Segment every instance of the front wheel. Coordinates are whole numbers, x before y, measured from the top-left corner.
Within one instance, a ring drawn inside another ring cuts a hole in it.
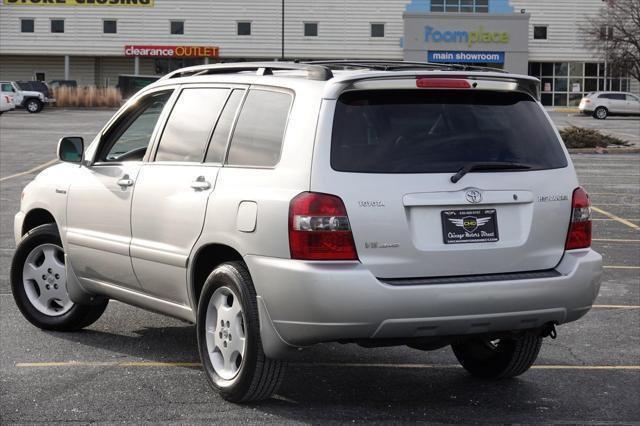
[[[15,301],[23,316],[30,322],[41,329],[57,331],[74,331],[88,326],[98,320],[107,307],[108,299],[98,299],[94,305],[79,305],[70,300],[66,285],[67,281],[64,251],[56,225],[48,224],[37,227],[29,232],[19,243],[13,258],[10,272],[12,293]]]
[[[33,98],[26,101],[25,107],[29,113],[36,113],[40,112],[43,108],[43,103],[38,99]]]
[[[473,376],[486,379],[501,379],[514,377],[523,374],[535,363],[542,343],[542,336],[526,333],[518,336],[494,340],[475,338],[452,344],[453,351],[460,364]]]
[[[225,399],[234,402],[247,402],[269,398],[277,389],[284,375],[285,366],[284,362],[267,358],[264,353],[260,337],[258,312],[256,295],[250,274],[243,262],[228,262],[217,267],[207,278],[198,303],[197,326],[198,347],[203,367],[210,383]]]

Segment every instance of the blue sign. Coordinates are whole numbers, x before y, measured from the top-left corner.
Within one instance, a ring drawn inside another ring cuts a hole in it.
[[[437,63],[475,63],[498,64],[503,64],[505,61],[505,52],[490,52],[468,51],[429,51],[427,57],[427,61]]]

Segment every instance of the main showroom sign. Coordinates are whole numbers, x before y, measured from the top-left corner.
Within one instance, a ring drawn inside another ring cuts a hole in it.
[[[217,58],[219,54],[219,48],[216,46],[159,46],[137,45],[126,45],[124,49],[124,53],[126,57],[130,57],[181,58]]]
[[[133,7],[154,7],[154,0],[3,0],[3,4],[8,5],[26,6],[30,5],[39,6],[84,6],[88,7],[97,6],[110,6]]]

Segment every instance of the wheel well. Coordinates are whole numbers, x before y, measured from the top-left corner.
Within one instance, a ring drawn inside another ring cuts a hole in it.
[[[36,227],[42,225],[51,223],[56,224],[55,219],[51,213],[44,209],[37,208],[28,212],[24,220],[22,227],[22,235],[24,235]]]
[[[192,275],[192,287],[196,305],[197,306],[201,291],[208,276],[219,264],[230,261],[243,260],[242,256],[234,249],[228,246],[220,244],[212,244],[199,249],[193,260]]]

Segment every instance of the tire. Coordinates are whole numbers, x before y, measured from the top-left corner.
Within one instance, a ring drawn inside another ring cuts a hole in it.
[[[264,353],[261,340],[256,294],[249,271],[243,262],[228,262],[219,266],[210,274],[205,283],[199,300],[197,318],[197,336],[199,353],[206,376],[213,388],[225,399],[232,402],[246,402],[266,399],[276,392],[284,376],[286,362],[267,358]]]
[[[598,107],[594,110],[593,117],[597,119],[603,120],[607,118],[608,116],[608,109],[604,107],[600,106],[602,107]]]
[[[95,304],[89,305],[76,304],[70,300],[66,290],[66,272],[64,262],[64,251],[57,228],[54,224],[46,224],[35,228],[26,235],[19,243],[13,258],[10,271],[11,287],[14,299],[23,316],[35,326],[45,330],[60,331],[75,331],[91,325],[100,318],[108,304],[108,299],[104,298],[97,299]]]
[[[460,364],[473,376],[485,379],[502,379],[516,377],[527,371],[536,361],[542,342],[542,337],[534,334],[525,333],[519,336],[499,340],[494,342],[482,339],[472,339],[452,344],[453,351]]]
[[[35,98],[30,98],[32,99],[28,99],[25,103],[25,109],[30,113],[38,113],[42,110],[44,105],[39,99]]]

